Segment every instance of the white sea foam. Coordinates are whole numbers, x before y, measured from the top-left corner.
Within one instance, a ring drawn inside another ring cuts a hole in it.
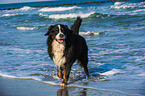
[[[68,84],[67,87],[74,87],[83,88],[92,89],[96,89],[96,88],[84,86],[72,84]],[[50,81],[41,81],[44,83],[52,85],[60,85],[62,83],[57,83]]]
[[[120,73],[125,73],[123,72],[118,69],[113,69],[110,71],[108,71],[104,73],[100,73],[100,75],[104,75],[108,76]]]
[[[67,85],[67,87],[74,87],[83,88],[92,89],[96,89],[96,88],[84,86],[72,84],[68,84],[70,85]]]
[[[2,17],[6,17],[13,16],[22,15],[24,14],[20,14],[16,13],[18,14],[3,14]]]
[[[65,11],[75,9],[82,8],[80,7],[74,6],[72,7],[60,7],[48,8],[50,7],[43,8],[37,11],[47,12],[58,11]]]
[[[74,87],[83,88],[92,89],[96,89],[96,88],[84,86],[72,84],[68,84],[67,87]],[[57,83],[50,81],[44,81],[42,82],[47,84],[54,85],[60,85],[62,83]]]
[[[142,12],[142,14],[145,14],[145,9],[140,9],[132,11],[136,13],[137,12]]]
[[[57,80],[61,79],[56,75],[53,76],[54,79],[59,79]]]
[[[14,78],[15,80],[16,76],[14,76],[8,75],[6,74],[0,73],[0,76],[10,78]]]
[[[32,30],[36,29],[36,27],[17,27],[18,30]]]
[[[49,16],[48,15],[40,13],[39,12],[39,16],[45,17]]]
[[[137,75],[135,76],[145,76],[145,72]]]
[[[59,85],[61,84],[50,81],[44,81],[42,82],[47,84],[54,85]]]
[[[92,32],[89,31],[85,32],[79,32],[79,35],[83,35],[82,36],[84,35],[91,36],[96,36],[104,33],[102,32]]]
[[[126,5],[124,5],[118,6],[114,5],[116,6],[111,6],[112,9],[125,9],[130,7]]]
[[[90,16],[96,12],[91,12],[89,13],[77,13],[63,14],[57,14],[49,15],[49,18],[54,19],[62,19],[71,18],[75,18],[79,16],[82,18],[86,18]]]

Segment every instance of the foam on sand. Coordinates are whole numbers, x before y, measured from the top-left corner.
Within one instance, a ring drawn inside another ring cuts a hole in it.
[[[61,83],[57,83],[52,81],[42,81],[41,79],[34,77],[29,76],[31,77],[18,77],[10,75],[4,74],[0,72],[0,76],[7,78],[16,79],[20,79],[33,80],[44,83],[51,85],[59,86]],[[96,89],[92,87],[80,86],[81,85],[68,84],[67,88],[68,87],[74,87],[83,88],[94,89]]]
[[[34,77],[18,77],[10,75],[4,74],[5,73],[0,73],[0,76],[8,78],[17,79],[26,79],[30,80],[30,79],[38,81],[42,80],[41,79]]]

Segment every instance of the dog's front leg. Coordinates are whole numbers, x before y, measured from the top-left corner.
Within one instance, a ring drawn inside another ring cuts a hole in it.
[[[67,81],[68,81],[71,68],[71,66],[67,66],[66,64],[63,74],[63,80],[61,85],[59,86],[66,86],[67,85]]]
[[[58,77],[62,79],[63,79],[62,70],[63,69],[58,69]]]

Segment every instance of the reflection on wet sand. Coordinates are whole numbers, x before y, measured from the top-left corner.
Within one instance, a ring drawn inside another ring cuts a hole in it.
[[[64,88],[60,89],[57,91],[57,96],[68,96],[68,89],[66,88],[62,89]]]
[[[62,88],[57,91],[57,96],[69,96],[69,91],[71,91],[70,89],[68,92],[68,88]],[[77,94],[80,96],[87,96],[86,91],[88,90],[85,88],[78,93]],[[73,94],[72,91],[71,93]],[[74,93],[76,94],[76,92]],[[72,90],[73,90],[73,89],[72,88]]]

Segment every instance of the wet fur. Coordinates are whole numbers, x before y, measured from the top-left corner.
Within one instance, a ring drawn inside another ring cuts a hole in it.
[[[63,53],[65,49],[65,43],[63,44],[59,44],[55,39],[54,41],[53,39],[52,46],[53,60],[56,65],[59,67],[57,68],[62,68],[60,67],[64,68],[64,64],[66,61],[65,57],[63,55],[65,54]]]

